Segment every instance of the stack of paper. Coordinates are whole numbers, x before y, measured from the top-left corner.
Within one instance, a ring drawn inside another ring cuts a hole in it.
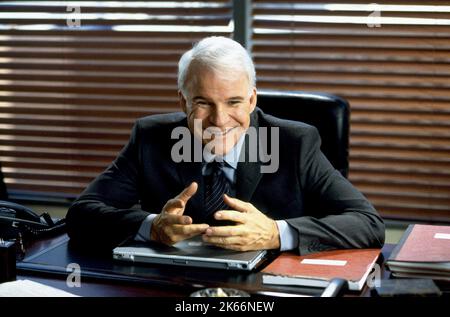
[[[0,297],[77,297],[77,295],[72,294],[62,290],[39,283],[29,280],[17,280],[17,281],[2,283],[0,285]]]

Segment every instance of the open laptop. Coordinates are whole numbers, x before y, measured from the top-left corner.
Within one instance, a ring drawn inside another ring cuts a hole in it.
[[[203,242],[200,236],[179,242],[172,246],[166,246],[161,244],[149,242],[147,243],[131,241],[117,247],[113,251],[113,259],[128,261],[139,263],[147,263],[171,265],[192,266],[197,267],[241,270],[250,271],[265,257],[267,251],[263,250],[257,251],[249,251],[243,252],[228,250],[216,247]]]

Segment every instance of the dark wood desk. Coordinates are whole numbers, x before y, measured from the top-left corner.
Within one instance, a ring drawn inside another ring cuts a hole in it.
[[[320,295],[321,290],[307,289],[301,289],[297,287],[263,286],[261,282],[261,273],[242,273],[238,272],[169,266],[143,267],[134,266],[136,270],[145,270],[149,272],[147,280],[122,280],[115,278],[110,278],[106,275],[102,276],[93,276],[81,273],[81,287],[68,287],[66,280],[69,273],[64,271],[57,273],[19,269],[17,278],[33,280],[80,296],[103,296],[112,297],[116,296],[127,297],[153,297],[157,296],[168,297],[185,297],[196,290],[207,287],[228,287],[242,289],[255,296],[264,296],[290,294],[294,295],[304,294],[316,296]],[[67,236],[63,235],[52,239],[47,239],[36,242],[27,249],[26,259],[41,253],[45,250],[58,246],[67,241]],[[393,249],[393,245],[385,245],[382,251],[383,255],[380,259],[380,263],[382,270],[382,278],[389,278],[389,272],[384,269],[384,261]],[[350,292],[345,296],[370,296],[370,291],[366,285],[362,292]],[[129,265],[124,266],[129,270]],[[83,272],[84,267],[80,264]]]

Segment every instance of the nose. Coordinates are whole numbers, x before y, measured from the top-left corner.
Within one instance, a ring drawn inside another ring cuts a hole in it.
[[[225,108],[223,107],[218,105],[215,107],[213,107],[213,109],[209,116],[210,122],[213,125],[217,127],[225,127],[227,122],[228,122],[229,117],[227,112]]]

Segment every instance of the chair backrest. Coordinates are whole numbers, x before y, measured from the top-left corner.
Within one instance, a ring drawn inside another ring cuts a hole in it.
[[[4,179],[3,174],[1,170],[1,164],[0,167],[0,200],[7,200],[8,198],[8,196],[5,183],[4,184]]]
[[[350,111],[348,102],[341,98],[330,94],[317,93],[297,91],[286,91],[258,90],[258,97],[257,106],[266,113],[280,118],[304,122],[311,125],[315,126],[318,130],[322,140],[321,150],[335,168],[340,171],[344,177],[348,177],[349,161],[349,123]]]

